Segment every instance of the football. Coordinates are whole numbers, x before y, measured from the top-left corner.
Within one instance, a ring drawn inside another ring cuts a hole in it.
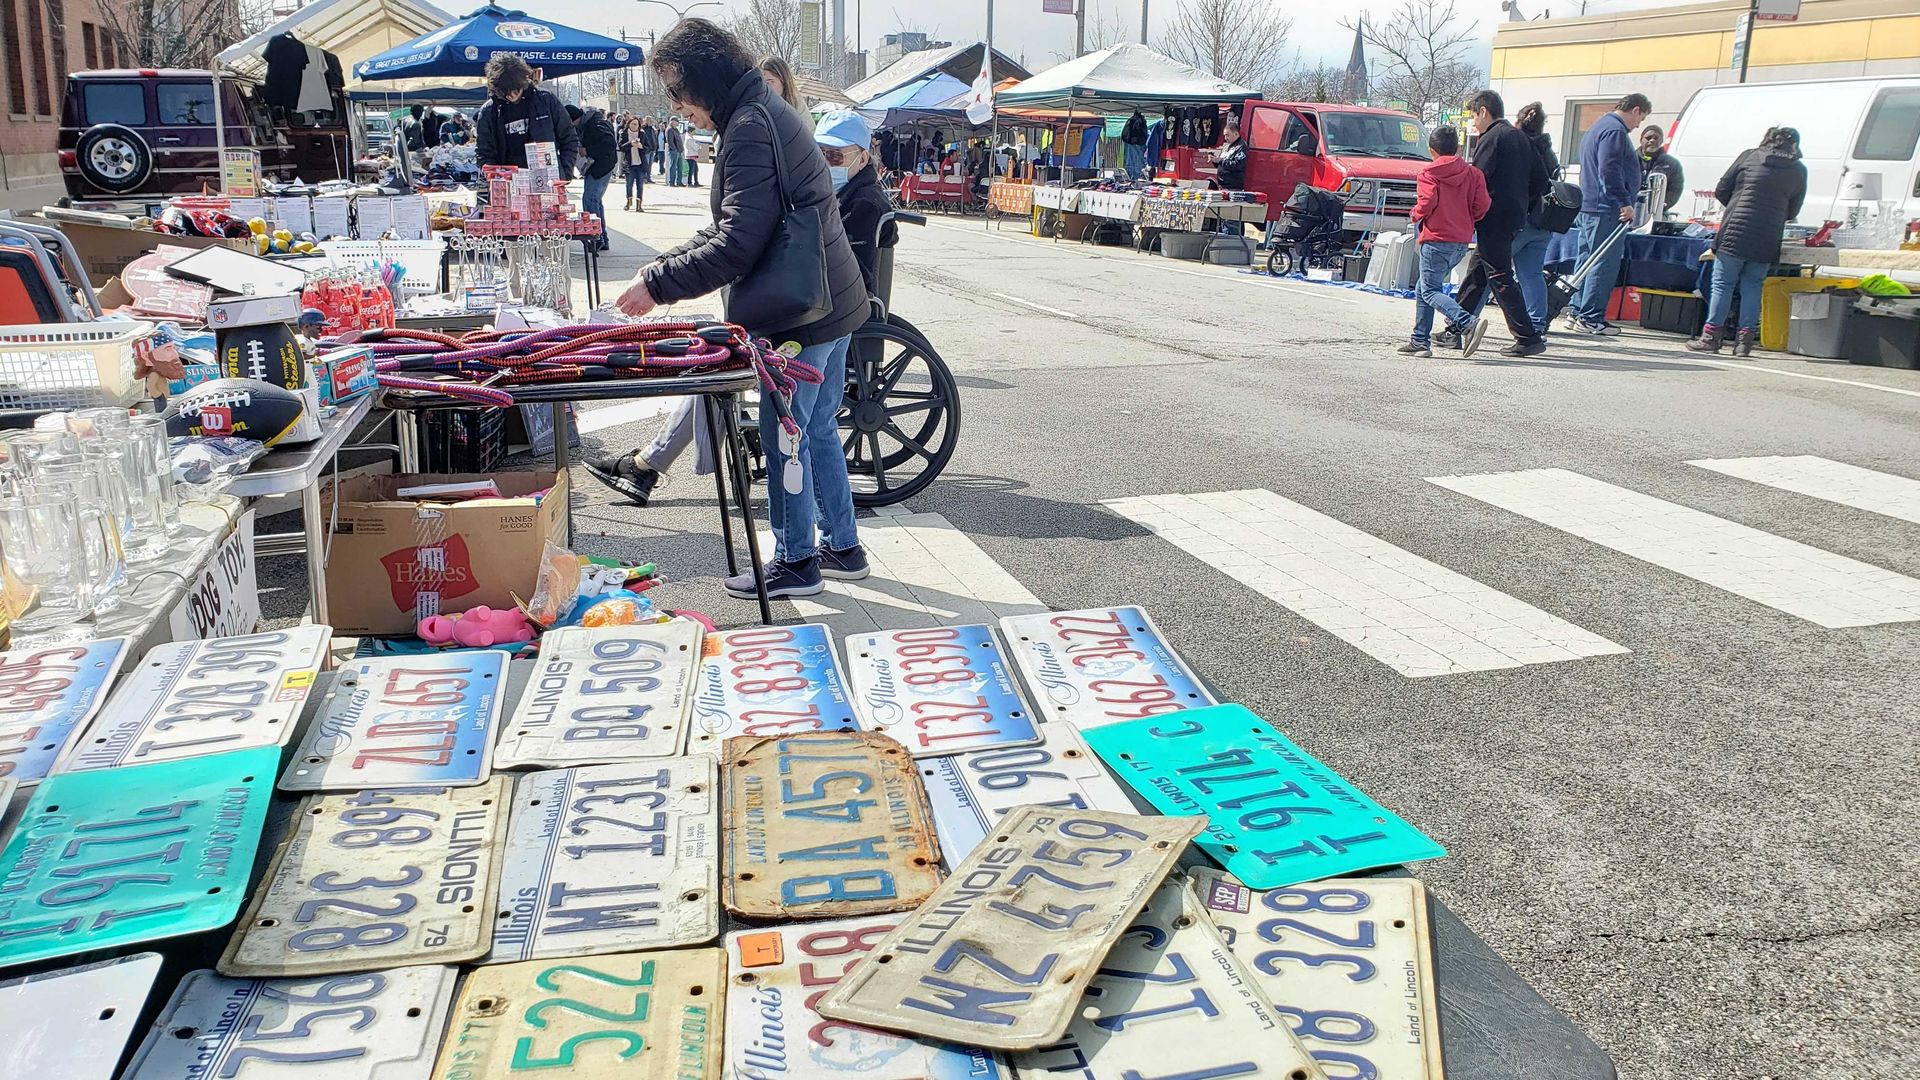
[[[168,433],[174,436],[238,437],[252,439],[270,447],[291,432],[303,416],[304,404],[299,394],[271,384],[247,378],[221,378],[199,384],[175,398],[168,412]]]

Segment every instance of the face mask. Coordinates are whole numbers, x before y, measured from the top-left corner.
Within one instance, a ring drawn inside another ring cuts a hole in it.
[[[850,170],[843,166],[828,166],[833,188],[837,191],[845,187],[850,178]]]

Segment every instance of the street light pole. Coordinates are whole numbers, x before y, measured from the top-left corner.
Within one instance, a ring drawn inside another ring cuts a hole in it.
[[[692,10],[705,6],[722,6],[719,0],[702,0],[682,7],[664,0],[638,0],[642,3],[650,3],[665,7],[674,12],[676,16],[676,21],[684,20]]]
[[[1149,24],[1149,0],[1142,0],[1141,26],[1140,33],[1140,43],[1145,46],[1148,42]]]

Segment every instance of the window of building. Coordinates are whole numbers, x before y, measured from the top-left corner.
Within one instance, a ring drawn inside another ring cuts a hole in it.
[[[25,0],[26,18],[26,49],[21,58],[23,66],[27,69],[35,115],[51,115],[51,98],[49,87],[45,24],[40,3],[36,0]]]
[[[203,83],[161,83],[156,88],[156,103],[158,107],[158,123],[171,125],[212,124],[214,115],[211,85]]]
[[[8,79],[8,105],[10,113],[25,114],[29,111],[29,99],[25,76],[26,67],[20,19],[17,0],[0,0],[0,28],[4,33]]]
[[[82,27],[83,51],[86,65],[88,69],[96,69],[100,66],[94,25],[83,22]]]
[[[1905,87],[1881,90],[1870,109],[1855,146],[1853,156],[1860,159],[1902,161],[1910,160],[1920,139],[1920,88]]]
[[[89,126],[104,123],[112,123],[133,126],[144,126],[147,122],[143,87],[137,83],[109,82],[86,82],[84,86],[85,123]]]
[[[1578,164],[1580,145],[1587,131],[1603,116],[1612,110],[1618,98],[1609,98],[1604,100],[1590,101],[1567,100],[1565,112],[1565,122],[1560,159],[1569,164]]]

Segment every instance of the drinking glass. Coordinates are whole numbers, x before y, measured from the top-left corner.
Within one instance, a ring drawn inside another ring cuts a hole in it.
[[[30,477],[34,474],[33,463],[40,458],[52,455],[72,455],[80,452],[81,444],[77,438],[63,429],[59,431],[34,430],[17,433],[6,440],[8,460],[17,462],[26,476]]]
[[[153,472],[157,478],[160,498],[168,533],[178,532],[179,526],[179,499],[165,418],[150,414],[126,417],[126,433],[133,452],[143,452],[151,459]]]
[[[97,615],[118,607],[127,575],[121,524],[125,498],[116,501],[114,465],[102,456],[74,458],[43,459],[35,486],[36,493],[67,491],[79,498],[80,545],[89,589],[87,604]]]
[[[55,484],[48,490],[0,500],[0,539],[7,569],[22,584],[26,595],[12,625],[19,630],[33,631],[67,625],[84,619],[91,613],[85,602],[88,589],[83,562],[77,556],[81,548],[78,495]]]
[[[130,415],[125,409],[110,407],[95,407],[77,410],[67,415],[66,430],[83,440],[99,437],[114,439],[124,438],[129,425]]]
[[[37,431],[46,431],[63,432],[69,430],[68,423],[69,413],[62,411],[55,411],[40,415],[34,419],[31,429]]]
[[[126,515],[121,525],[126,560],[130,565],[153,562],[165,555],[169,548],[161,490],[149,455],[135,445],[113,446],[102,440],[92,440],[85,446],[85,456],[105,461],[127,502]]]

